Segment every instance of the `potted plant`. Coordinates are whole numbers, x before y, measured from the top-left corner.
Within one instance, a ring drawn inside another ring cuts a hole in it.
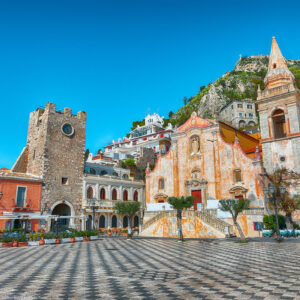
[[[40,239],[39,233],[31,233],[29,234],[29,238],[28,245],[31,246],[37,246],[39,245],[39,241]]]
[[[123,232],[123,236],[126,236],[127,238],[128,233],[128,229],[123,229],[122,232]]]
[[[2,248],[8,247],[12,247],[13,241],[14,240],[10,237],[2,237]]]
[[[89,231],[84,231],[83,234],[83,242],[91,241],[90,240],[90,235]]]
[[[98,240],[99,239],[98,232],[96,231],[90,231],[90,240]]]
[[[109,236],[111,236],[112,235],[112,231],[109,227],[107,230],[108,237]]]
[[[79,231],[75,233],[75,242],[82,242],[84,237],[82,236],[84,236],[84,232],[83,231]]]
[[[62,232],[61,235],[61,242],[64,243],[69,243],[71,241],[70,236],[71,235],[67,232]]]
[[[57,235],[55,235],[55,244],[60,244],[60,237],[57,233]]]
[[[41,245],[45,245],[44,235],[45,235],[44,231],[41,231],[39,237],[40,237],[39,244],[39,245],[43,246]]]
[[[45,244],[56,244],[55,234],[51,232],[48,232],[43,234],[43,238],[45,242]]]
[[[18,241],[18,246],[21,247],[28,246],[28,242],[27,241],[26,236],[27,235],[23,234],[19,236]]]
[[[71,234],[70,239],[70,243],[74,243],[75,241],[76,232],[74,230]]]

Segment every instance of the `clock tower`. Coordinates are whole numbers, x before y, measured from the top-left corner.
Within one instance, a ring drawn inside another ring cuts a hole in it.
[[[39,108],[30,114],[27,142],[26,146],[13,168],[14,171],[21,171],[42,177],[43,181],[41,207],[41,214],[48,214],[73,216],[82,214],[80,211],[82,198],[82,179],[84,168],[84,158],[86,127],[86,113],[82,111],[73,116],[71,108],[65,108],[63,112],[56,111],[56,105],[52,103],[48,103],[44,108]],[[74,226],[79,222],[72,219],[65,220],[65,225]]]

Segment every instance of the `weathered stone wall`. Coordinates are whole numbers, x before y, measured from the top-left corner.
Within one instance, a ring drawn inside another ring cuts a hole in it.
[[[84,167],[85,134],[86,130],[86,113],[80,111],[77,115],[72,115],[71,109],[65,109],[64,113],[56,112],[56,104],[48,103],[44,110],[37,110],[29,115],[30,116],[27,145],[29,150],[28,171],[30,173],[38,175],[43,177],[44,185],[43,184],[41,210],[44,212],[51,208],[56,203],[68,203],[72,206],[71,211],[78,215],[80,214],[81,201],[82,197],[82,178]],[[74,134],[70,136],[63,134],[62,127],[64,123],[70,123],[74,129]],[[67,178],[67,184],[62,184],[62,177]]]

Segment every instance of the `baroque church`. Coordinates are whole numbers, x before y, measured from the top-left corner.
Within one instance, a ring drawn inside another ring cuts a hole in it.
[[[170,151],[164,156],[160,156],[153,171],[148,170],[146,178],[146,209],[141,235],[169,237],[176,236],[176,216],[167,202],[167,198],[173,196],[191,196],[195,198],[194,207],[184,214],[183,223],[183,232],[186,237],[223,237],[230,232],[234,232],[230,215],[218,210],[218,201],[222,199],[235,198],[246,198],[250,200],[250,209],[240,216],[238,220],[246,236],[259,236],[254,227],[255,222],[261,222],[266,209],[266,196],[263,192],[263,187],[268,184],[262,175],[266,172],[272,172],[278,168],[283,167],[300,173],[300,92],[295,85],[294,78],[288,67],[275,39],[273,38],[269,62],[268,71],[265,77],[265,90],[258,89],[257,102],[261,128],[261,140],[249,136],[222,122],[215,122],[202,119],[194,113],[172,136],[172,145]],[[296,191],[292,189],[291,193],[299,193],[299,183]]]

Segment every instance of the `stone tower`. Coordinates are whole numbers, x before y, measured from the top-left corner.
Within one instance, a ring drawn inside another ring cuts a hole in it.
[[[265,86],[264,90],[258,89],[257,104],[260,117],[261,134],[264,165],[267,172],[272,172],[279,167],[285,167],[300,173],[300,90],[295,86],[293,74],[289,70],[285,60],[274,37],[273,38],[271,52],[269,60],[268,71],[264,80]]]
[[[56,111],[56,104],[48,103],[44,109],[38,109],[30,114],[27,143],[21,155],[13,168],[16,171],[21,171],[42,177],[43,181],[41,210],[41,214],[69,215],[80,215],[82,195],[82,179],[84,167],[84,158],[86,127],[86,112],[80,112],[73,116],[71,108],[65,108],[63,112]],[[74,226],[76,222],[72,219],[66,225]]]

